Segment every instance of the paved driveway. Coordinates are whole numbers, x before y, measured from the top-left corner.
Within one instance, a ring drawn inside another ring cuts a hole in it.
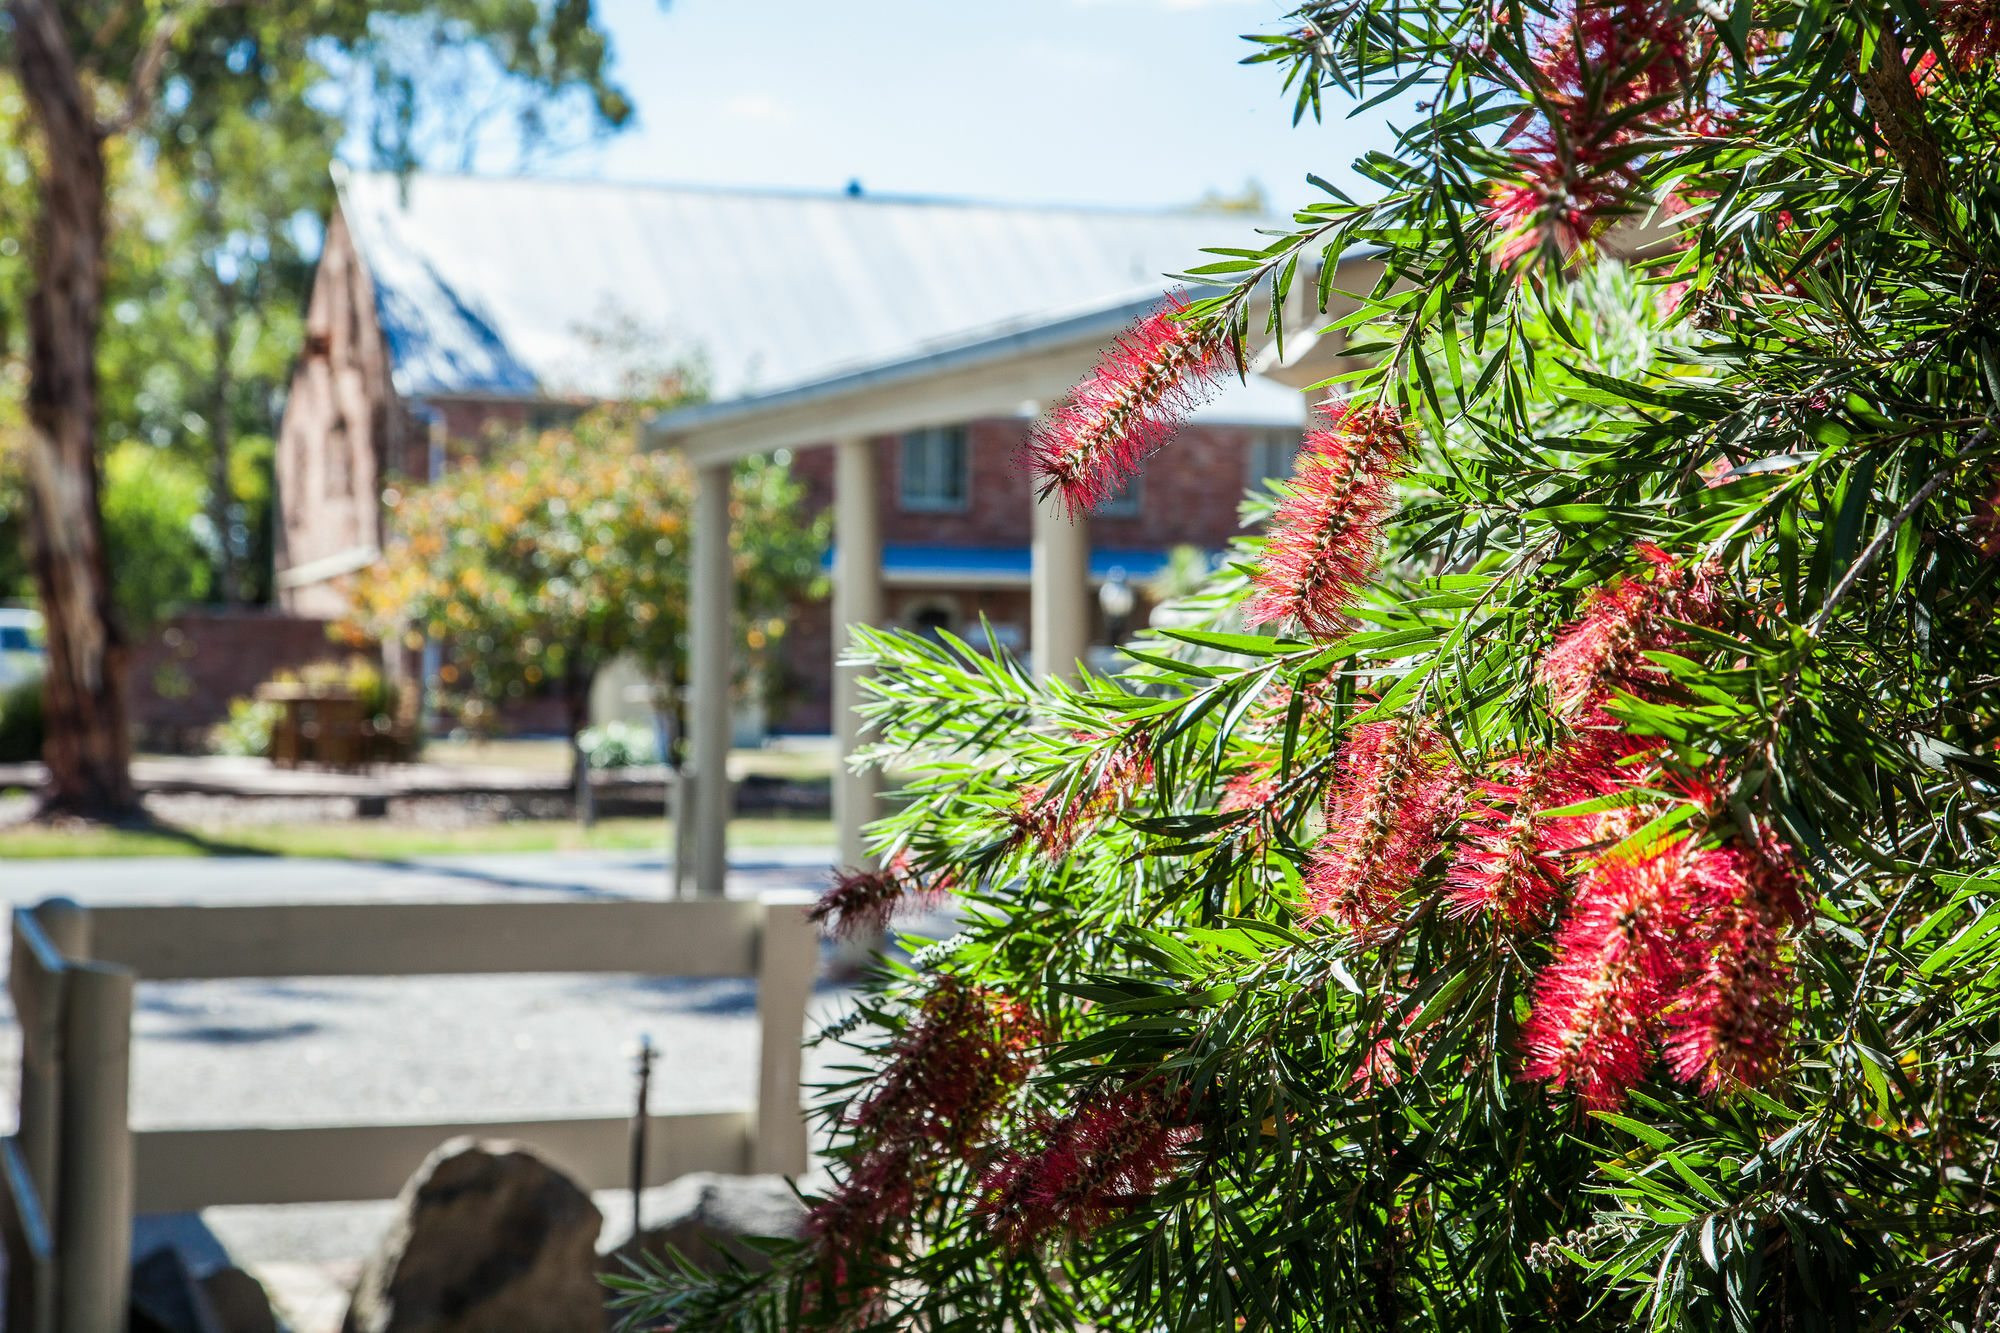
[[[754,986],[748,980],[583,976],[511,976],[249,980],[141,984],[135,1021],[132,1120],[139,1127],[445,1120],[627,1113],[632,1100],[631,1048],[643,1032],[663,1051],[652,1104],[657,1113],[747,1106],[754,1083]],[[172,858],[0,863],[0,895],[17,905],[65,895],[85,904],[302,902],[504,901],[665,896],[665,866],[658,853],[555,853],[413,859],[396,865],[313,860]],[[290,1292],[298,1327],[323,1327],[325,1312],[306,1308],[319,1281],[325,1309],[387,1221],[382,1205],[328,1205],[303,1208],[211,1209],[204,1219],[236,1259]],[[818,888],[825,880],[828,852],[817,848],[752,850],[731,865],[730,895]],[[0,1091],[11,1119],[19,1039],[9,1010],[0,1031]],[[842,993],[822,985],[810,1021],[825,1021],[844,1005]],[[620,1234],[629,1220],[623,1205],[606,1208]],[[808,1081],[824,1065],[808,1051]]]
[[[0,898],[11,904],[30,904],[52,896],[68,896],[86,904],[308,902],[313,901],[479,901],[665,897],[666,859],[658,852],[553,852],[421,857],[395,862],[249,857],[192,857],[69,859],[0,862]],[[759,848],[732,856],[729,894],[753,896],[771,889],[819,889],[830,864],[830,848]]]

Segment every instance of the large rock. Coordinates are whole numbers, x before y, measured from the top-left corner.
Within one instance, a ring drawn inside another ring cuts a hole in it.
[[[711,1173],[694,1173],[677,1179],[663,1191],[659,1210],[650,1226],[606,1256],[606,1271],[630,1272],[624,1261],[642,1255],[663,1256],[670,1247],[698,1266],[712,1271],[722,1267],[725,1253],[756,1269],[768,1266],[765,1256],[740,1242],[739,1237],[796,1237],[804,1221],[804,1208],[783,1176],[734,1176]]]
[[[241,1268],[225,1267],[202,1277],[199,1284],[223,1333],[279,1333],[278,1325],[267,1294],[261,1284]]]
[[[128,1324],[131,1333],[225,1333],[200,1285],[195,1280],[183,1256],[174,1248],[164,1247],[149,1253],[136,1262],[132,1270]]]
[[[600,1333],[604,1325],[604,1290],[596,1278],[595,1243],[603,1219],[585,1192],[522,1144],[461,1138],[440,1146],[404,1187],[395,1224],[362,1273],[343,1324],[343,1333]]]

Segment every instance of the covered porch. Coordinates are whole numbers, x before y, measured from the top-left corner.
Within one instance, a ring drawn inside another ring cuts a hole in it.
[[[829,446],[833,450],[831,612],[835,662],[847,646],[850,626],[887,624],[886,593],[913,552],[885,543],[878,497],[886,483],[876,446],[878,437],[993,418],[1035,419],[1087,373],[1109,341],[1160,300],[1152,293],[1030,326],[994,330],[910,356],[770,392],[691,407],[654,418],[643,430],[646,446],[682,451],[695,471],[688,716],[693,792],[682,833],[697,897],[723,895],[731,792],[722,775],[731,738],[732,608],[729,495],[732,466],[741,458],[777,451]],[[1107,569],[1094,570],[1090,520],[1071,521],[1056,503],[1030,500],[1032,538],[1025,553],[952,546],[967,578],[1026,584],[1030,651],[1036,674],[1073,676],[1089,648],[1096,583]],[[846,762],[859,744],[860,671],[852,666],[834,666],[831,709],[836,758],[832,800],[842,866],[869,865],[861,830],[881,813],[878,775],[853,771]],[[1268,354],[1256,363],[1243,399],[1257,402],[1266,421],[1275,397],[1290,407],[1295,429],[1306,413],[1300,389],[1339,370],[1332,339],[1288,339],[1285,363]],[[928,566],[954,559],[935,549],[922,554]],[[1099,552],[1099,565],[1118,563],[1115,553]]]

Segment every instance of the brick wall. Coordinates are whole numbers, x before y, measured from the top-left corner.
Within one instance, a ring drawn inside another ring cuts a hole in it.
[[[336,209],[329,226],[306,315],[304,347],[294,370],[275,455],[275,481],[279,511],[276,564],[281,576],[280,599],[288,613],[311,617],[338,616],[347,608],[346,581],[338,579],[285,587],[283,572],[325,560],[337,561],[380,544],[380,478],[406,446],[403,416],[393,399],[387,349],[376,320],[373,287],[341,214]]]
[[[770,728],[779,733],[808,735],[827,734],[831,731],[831,682],[833,651],[830,600],[823,598],[794,604],[789,616],[784,649],[790,688],[783,706],[772,713]]]
[[[1137,514],[1092,517],[1092,546],[1162,550],[1185,544],[1220,551],[1239,533],[1238,506],[1248,486],[1249,450],[1255,431],[1241,427],[1189,426],[1151,462],[1141,480]],[[967,507],[962,513],[906,513],[899,504],[899,442],[894,436],[876,439],[882,540],[889,544],[1027,547],[1032,541],[1031,479],[1021,465],[1019,450],[1029,427],[1023,420],[987,420],[969,425],[970,476]],[[1027,588],[897,585],[885,591],[890,623],[912,629],[917,613],[929,609],[949,611],[955,632],[974,639],[982,614],[1004,634],[1015,633],[1022,648],[1030,647],[1030,608]],[[801,691],[773,727],[784,732],[824,732],[830,729],[830,678],[833,647],[829,605],[823,601],[796,607],[787,647]],[[805,488],[808,515],[830,508],[834,498],[834,451],[826,446],[797,450],[791,466]],[[1142,595],[1129,624],[1144,625],[1151,605]],[[1102,616],[1091,607],[1093,641],[1105,638]]]
[[[1248,451],[1254,432],[1250,428],[1200,425],[1184,428],[1175,440],[1149,463],[1141,480],[1138,514],[1129,517],[1095,516],[1090,520],[1093,546],[1165,549],[1184,544],[1220,550],[1238,531],[1237,507],[1248,485]],[[876,439],[881,529],[885,543],[919,545],[1026,546],[1032,539],[1031,478],[1020,462],[1020,446],[1028,434],[1026,421],[988,420],[969,425],[970,474],[967,509],[954,513],[905,512],[899,504],[899,441],[893,436]],[[833,497],[833,449],[814,446],[795,452],[792,468],[805,485],[809,514],[830,507]]]
[[[357,649],[328,639],[328,621],[257,608],[215,609],[180,614],[160,624],[134,650],[128,682],[128,704],[141,748],[174,751],[197,751],[204,748],[209,729],[226,717],[230,699],[248,695],[277,672],[327,660],[343,660],[357,653],[374,656],[373,646]]]

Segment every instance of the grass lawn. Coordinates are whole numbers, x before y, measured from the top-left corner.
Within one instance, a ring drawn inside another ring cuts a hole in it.
[[[529,821],[450,829],[424,829],[370,821],[289,825],[258,825],[179,831],[93,828],[76,831],[30,826],[0,829],[0,859],[153,856],[260,855],[388,861],[420,856],[517,852],[665,850],[667,833],[663,820],[646,818],[603,819],[589,832],[568,821]],[[834,845],[833,823],[823,819],[743,818],[730,823],[730,846]]]

